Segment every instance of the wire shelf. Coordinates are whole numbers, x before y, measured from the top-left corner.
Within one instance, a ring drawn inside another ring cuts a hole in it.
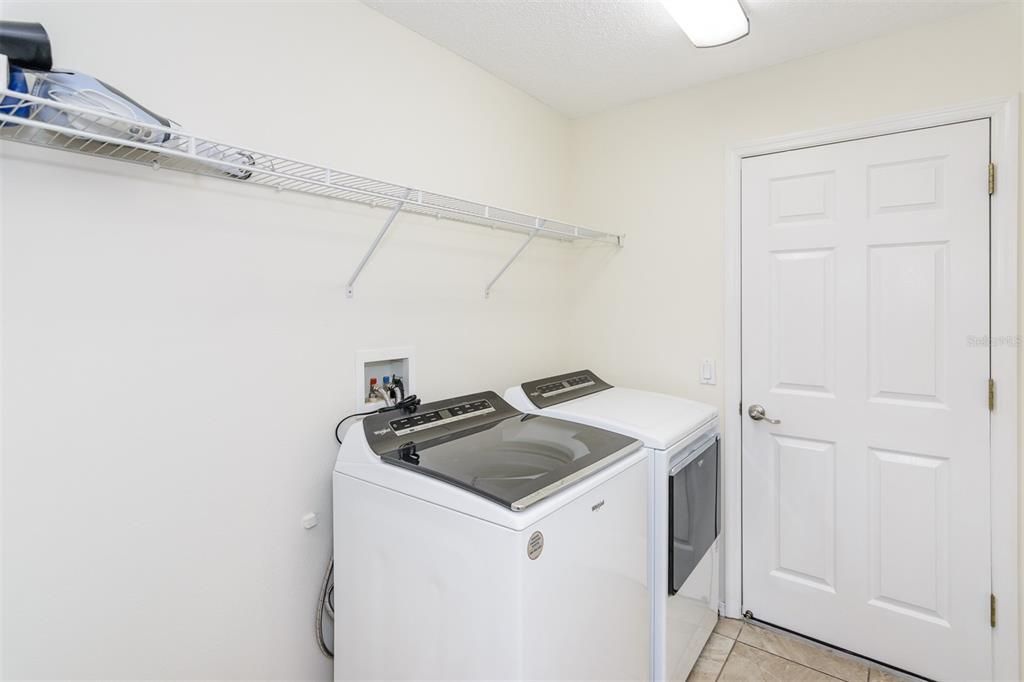
[[[0,139],[67,151],[129,163],[208,176],[286,191],[313,195],[452,220],[479,226],[511,230],[525,234],[567,241],[587,240],[622,246],[622,236],[499,208],[475,202],[351,174],[325,166],[311,164],[208,139],[177,128],[154,125],[116,116],[107,112],[0,88]]]

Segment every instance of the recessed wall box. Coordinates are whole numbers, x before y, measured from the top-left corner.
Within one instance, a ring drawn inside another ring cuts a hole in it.
[[[386,391],[387,387],[395,382],[395,377],[399,378],[404,387],[406,396],[416,392],[415,365],[414,359],[415,349],[411,347],[394,347],[390,348],[357,351],[354,370],[355,382],[355,405],[357,411],[365,411],[385,406],[385,401],[378,391],[376,395],[371,392],[371,386],[375,386],[381,391]]]

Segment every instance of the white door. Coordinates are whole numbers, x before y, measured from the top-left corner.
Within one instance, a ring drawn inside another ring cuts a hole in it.
[[[742,169],[743,607],[756,618],[936,680],[991,678],[988,347],[971,340],[989,333],[989,121],[982,120],[744,159]],[[763,406],[767,419],[756,420],[747,413],[755,405]]]

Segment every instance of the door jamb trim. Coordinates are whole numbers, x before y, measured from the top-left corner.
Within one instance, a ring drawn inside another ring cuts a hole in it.
[[[741,166],[743,158],[985,118],[991,121],[991,160],[998,169],[998,186],[990,201],[991,336],[1015,338],[1017,342],[991,345],[992,377],[999,387],[996,408],[991,414],[991,506],[992,590],[1002,605],[997,626],[993,630],[993,675],[996,680],[1020,680],[1020,662],[1018,460],[1020,331],[1018,278],[1019,98],[1015,95],[820,130],[795,133],[734,146],[726,152],[726,228],[724,238],[725,310],[725,403],[722,451],[723,496],[724,614],[729,617],[740,618],[742,602],[742,527],[741,414],[741,273],[740,248]]]

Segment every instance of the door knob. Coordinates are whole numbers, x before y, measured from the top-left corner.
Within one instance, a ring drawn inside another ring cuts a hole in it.
[[[752,404],[748,410],[748,414],[751,419],[755,421],[765,421],[771,424],[780,424],[782,420],[767,417],[764,407],[758,404]]]

